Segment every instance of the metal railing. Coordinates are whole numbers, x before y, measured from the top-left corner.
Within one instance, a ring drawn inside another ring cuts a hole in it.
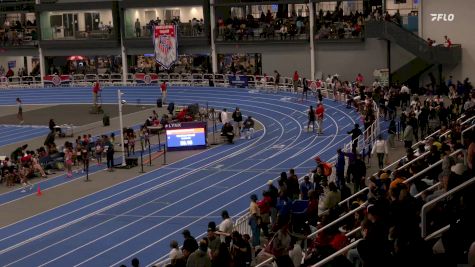
[[[86,87],[90,86],[97,81],[104,87],[111,86],[158,86],[160,82],[165,81],[171,85],[178,86],[193,86],[200,87],[209,86],[211,80],[214,86],[229,87],[237,87],[230,81],[234,76],[239,77],[239,80],[244,81],[247,88],[280,91],[293,91],[293,82],[291,77],[281,77],[277,87],[275,86],[274,77],[263,76],[259,75],[207,74],[191,73],[144,73],[128,74],[124,83],[122,74],[116,73],[110,74],[78,74],[56,75],[48,75],[44,77],[45,86],[80,87]],[[11,77],[0,77],[0,88],[38,88],[43,87],[40,76],[15,76]]]
[[[428,211],[428,209],[440,201],[445,199],[449,196],[451,196],[459,191],[464,189],[473,183],[475,183],[475,177],[472,177],[472,178],[459,185],[443,194],[428,202],[423,205],[421,209],[421,234],[422,238],[426,238],[427,236],[427,217],[426,215]]]
[[[383,21],[367,21],[365,25],[367,37],[380,37],[396,43],[406,50],[428,62],[434,64],[456,64],[460,62],[461,58],[461,45],[453,45],[449,48],[441,46],[429,46],[425,40],[412,32],[401,27],[393,22]]]
[[[425,224],[426,226],[426,220],[425,215],[426,209],[434,204],[439,201],[446,198],[446,197],[455,193],[463,189],[469,185],[475,182],[475,177],[474,177],[444,194],[438,197],[430,202],[426,203],[422,208],[421,213],[421,217],[422,221],[421,223],[422,237],[428,240],[438,236],[449,229],[450,225],[444,227],[429,235],[426,235]],[[363,238],[360,238],[347,246],[341,249],[320,261],[311,267],[319,267],[333,260],[337,257],[345,253],[350,249],[355,247]],[[360,230],[361,226],[354,229],[346,235],[349,236]],[[419,194],[415,197],[419,197],[423,194]],[[407,183],[407,180],[403,182]]]
[[[341,249],[315,264],[310,267],[319,267],[323,266],[331,261],[335,258],[349,250],[357,246],[358,244],[362,239],[359,239],[353,242]]]

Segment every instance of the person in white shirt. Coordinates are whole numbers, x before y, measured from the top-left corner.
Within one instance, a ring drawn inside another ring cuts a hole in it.
[[[229,122],[228,113],[227,115],[227,110],[225,107],[222,112],[220,114],[219,118],[221,123],[224,124],[228,122]]]
[[[230,218],[228,212],[225,210],[223,210],[221,214],[221,216],[223,220],[219,225],[218,230],[216,233],[220,235],[221,242],[225,242],[228,243],[227,240],[230,241],[231,239],[231,237],[230,237],[233,230],[233,222]]]
[[[388,148],[386,140],[383,139],[381,135],[380,135],[374,145],[372,150],[372,154],[376,153],[378,158],[378,164],[380,169],[383,169],[384,167],[384,159],[388,154]]]
[[[176,240],[172,240],[170,243],[171,250],[169,253],[169,259],[171,264],[174,265],[176,264],[177,260],[183,257],[182,251],[179,248],[178,243]],[[157,264],[156,266],[158,266]]]
[[[401,107],[404,106],[408,106],[410,98],[410,90],[404,83],[400,91],[401,94],[401,98],[402,102]]]
[[[328,89],[331,89],[332,83],[332,79],[330,75],[329,74],[325,81],[326,85],[327,90]]]
[[[296,243],[294,243],[291,250],[289,250],[289,256],[291,259],[293,263],[294,267],[299,267],[301,266],[302,258],[303,258],[302,249],[298,242],[292,241]]]

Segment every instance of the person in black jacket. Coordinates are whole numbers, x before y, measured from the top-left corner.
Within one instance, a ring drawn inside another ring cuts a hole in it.
[[[359,124],[355,124],[354,128],[350,131],[349,130],[348,134],[351,134],[352,142],[352,146],[353,150],[357,148],[358,144],[357,140],[360,135],[362,135],[362,132],[360,128],[359,129]]]
[[[236,107],[235,111],[233,112],[232,116],[237,133],[238,137],[239,136],[241,131],[243,118],[241,113],[239,107]]]
[[[182,233],[184,237],[184,240],[182,248],[183,254],[187,253],[186,254],[188,255],[194,252],[194,251],[198,249],[198,244],[195,238],[193,237],[188,229],[184,229]]]
[[[388,134],[389,134],[388,138],[389,144],[391,148],[395,148],[395,138],[397,131],[396,126],[396,122],[393,120],[391,120],[388,129]]]
[[[362,159],[360,154],[356,154],[356,158],[354,162],[348,166],[349,173],[348,171],[349,176],[351,176],[351,181],[353,182],[354,186],[354,192],[358,192],[361,188],[365,187],[366,166],[363,160]]]
[[[221,136],[226,137],[229,143],[231,144],[235,143],[233,142],[234,136],[234,131],[233,127],[230,122],[226,122],[223,126],[221,130]]]

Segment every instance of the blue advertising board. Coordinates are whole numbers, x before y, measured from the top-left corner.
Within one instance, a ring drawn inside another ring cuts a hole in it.
[[[248,77],[243,75],[232,75],[234,76],[229,76],[229,81],[230,85],[243,88],[248,87]]]

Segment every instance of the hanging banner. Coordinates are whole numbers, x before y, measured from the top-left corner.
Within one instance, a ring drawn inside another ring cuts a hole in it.
[[[177,45],[178,47],[176,27],[175,25],[160,25],[155,27],[154,34],[154,46],[155,56],[156,62],[163,66],[165,69],[170,69],[173,64],[178,60],[178,56]]]

